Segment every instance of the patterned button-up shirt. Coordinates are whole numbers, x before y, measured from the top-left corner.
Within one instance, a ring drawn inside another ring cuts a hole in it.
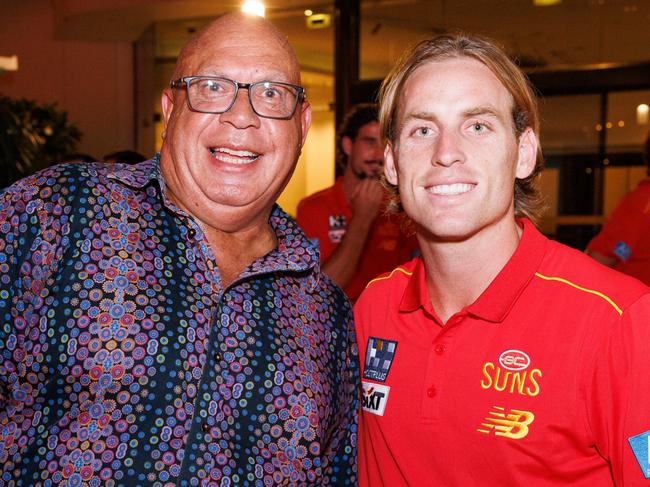
[[[56,166],[18,182],[0,195],[0,485],[222,485],[347,485],[356,483],[357,363],[350,306],[341,291],[318,269],[318,251],[278,206],[269,221],[277,236],[278,247],[249,266],[230,286],[223,288],[211,248],[197,222],[166,199],[158,158],[134,166],[90,164]]]

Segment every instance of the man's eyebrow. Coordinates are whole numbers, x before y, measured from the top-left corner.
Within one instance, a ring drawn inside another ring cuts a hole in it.
[[[403,120],[403,124],[404,124],[413,120],[423,120],[434,121],[438,119],[433,113],[424,111],[419,111],[417,112],[412,112],[406,115]]]
[[[480,115],[487,116],[503,121],[502,114],[492,105],[488,104],[475,107],[467,110],[463,113],[465,117],[480,116]]]

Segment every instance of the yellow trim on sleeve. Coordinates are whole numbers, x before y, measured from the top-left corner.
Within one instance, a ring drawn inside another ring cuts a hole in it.
[[[556,281],[561,282],[581,291],[601,297],[613,307],[619,315],[622,315],[622,310],[611,298],[604,294],[598,291],[591,289],[585,288],[574,283],[570,281],[559,277],[547,276],[541,274],[537,272],[534,275],[544,280],[551,281]]]
[[[370,286],[373,282],[389,279],[392,277],[395,272],[400,272],[407,276],[412,276],[412,272],[407,271],[401,267],[397,267],[391,271],[389,275],[384,276],[380,276],[371,280],[367,283],[366,288]]]

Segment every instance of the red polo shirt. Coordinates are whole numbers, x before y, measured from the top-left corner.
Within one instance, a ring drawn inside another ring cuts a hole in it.
[[[650,285],[650,179],[646,179],[639,184],[636,189],[627,194],[611,215],[599,234],[588,245],[588,249],[616,259],[615,269],[635,277]]]
[[[650,355],[650,290],[638,281],[599,265],[582,253],[546,239],[525,219],[522,239],[511,259],[480,297],[441,325],[428,297],[423,262],[419,257],[370,283],[355,307],[363,386],[363,410],[360,416],[359,469],[360,486],[517,486],[570,485],[574,486],[649,485],[650,403],[650,375],[646,370]]]
[[[351,300],[355,301],[371,279],[392,269],[400,263],[412,258],[418,247],[416,238],[405,233],[401,228],[401,219],[394,215],[387,215],[382,211],[373,224],[361,255],[356,274],[345,288],[345,292]],[[352,216],[352,207],[343,190],[342,178],[338,178],[333,186],[309,196],[300,202],[297,209],[297,221],[307,236],[318,241],[321,253],[321,261],[326,261],[339,244],[345,233]]]

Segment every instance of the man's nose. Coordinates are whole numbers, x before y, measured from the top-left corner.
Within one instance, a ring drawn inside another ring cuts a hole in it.
[[[458,162],[463,162],[463,155],[461,145],[460,136],[452,130],[442,129],[435,143],[435,147],[432,162],[434,164],[445,166],[450,166]]]
[[[231,124],[237,128],[259,127],[260,123],[260,118],[255,112],[252,107],[248,93],[248,89],[239,88],[233,104],[229,110],[220,115],[220,120]]]

